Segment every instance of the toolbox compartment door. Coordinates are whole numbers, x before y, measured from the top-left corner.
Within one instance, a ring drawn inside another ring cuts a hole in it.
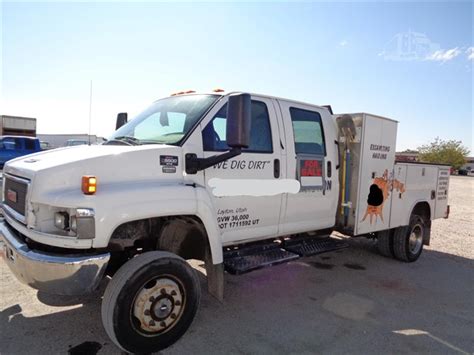
[[[396,121],[368,114],[364,114],[361,148],[359,178],[359,184],[356,209],[356,223],[355,234],[358,235],[369,233],[389,228],[391,204],[391,182],[393,178],[393,170],[395,159],[395,150],[397,130],[397,123]]]
[[[408,209],[406,196],[407,172],[408,168],[406,164],[395,164],[392,185],[391,213],[390,218],[390,228],[397,228],[395,227],[403,226],[407,224],[407,216],[410,212],[406,211]]]
[[[448,202],[449,179],[450,175],[450,167],[438,167],[438,174],[436,190],[436,194],[435,211],[433,219],[446,217]]]

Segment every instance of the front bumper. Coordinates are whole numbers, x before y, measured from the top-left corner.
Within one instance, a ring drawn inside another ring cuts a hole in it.
[[[0,223],[0,241],[4,242],[2,255],[10,269],[19,281],[46,293],[64,295],[81,295],[89,293],[96,289],[102,278],[110,258],[110,254],[106,253],[97,255],[66,255],[54,254],[32,250],[22,241],[17,237],[11,228],[3,219]]]

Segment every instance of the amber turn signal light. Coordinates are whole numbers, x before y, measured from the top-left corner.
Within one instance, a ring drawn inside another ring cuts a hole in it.
[[[96,193],[97,189],[97,178],[94,176],[87,175],[82,177],[82,192],[87,195],[92,195]]]

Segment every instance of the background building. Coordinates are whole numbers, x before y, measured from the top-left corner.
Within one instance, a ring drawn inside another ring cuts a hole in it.
[[[406,150],[402,152],[396,152],[396,161],[405,162],[414,162],[418,161],[418,155],[419,155],[418,151],[414,150]]]
[[[6,135],[29,136],[36,136],[36,118],[25,117],[17,116],[4,115],[0,115],[0,135]]]

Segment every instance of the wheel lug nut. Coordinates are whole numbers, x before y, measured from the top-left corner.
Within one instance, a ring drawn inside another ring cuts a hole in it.
[[[148,316],[151,314],[150,311],[151,310],[145,310],[144,313],[147,317]]]
[[[150,296],[149,300],[150,302],[154,302],[155,299],[154,296]]]
[[[157,324],[153,321],[155,320],[150,320],[149,325],[150,326],[154,326]]]
[[[175,305],[178,306],[182,305],[181,304],[181,302],[179,301],[175,301]]]
[[[166,290],[163,288],[160,290],[161,294],[166,294]]]
[[[171,296],[176,296],[177,294],[177,293],[174,289],[171,293]]]
[[[176,314],[173,313],[169,316],[173,319],[176,319]]]
[[[165,327],[166,325],[167,324],[163,321],[161,321],[160,324],[161,327]]]

